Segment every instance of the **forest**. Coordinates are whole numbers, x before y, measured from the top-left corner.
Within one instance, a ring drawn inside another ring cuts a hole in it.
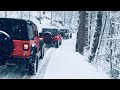
[[[79,14],[79,28],[77,34],[77,36],[76,51],[86,56],[87,56],[88,63],[89,62],[95,66],[98,67],[102,68],[105,72],[113,78],[119,78],[120,64],[120,50],[119,46],[120,42],[120,12],[118,11],[80,11]]]
[[[0,18],[12,18],[27,19],[32,20],[32,18],[35,18],[39,20],[41,25],[47,21],[45,21],[42,19],[46,19],[50,21],[49,25],[53,26],[57,26],[57,23],[59,23],[58,27],[60,28],[60,26],[67,28],[72,30],[72,33],[76,33],[77,37],[76,38],[75,52],[77,52],[82,55],[86,57],[86,61],[87,61],[91,64],[97,68],[100,68],[107,74],[112,78],[116,78],[114,79],[120,78],[119,76],[120,68],[120,46],[119,48],[120,42],[120,11],[0,11]]]

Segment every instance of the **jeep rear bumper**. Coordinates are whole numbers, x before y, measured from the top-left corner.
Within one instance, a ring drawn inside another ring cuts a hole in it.
[[[30,58],[30,57],[25,58],[13,57],[9,57],[6,61],[6,63],[11,64],[17,64],[15,65],[19,64],[26,65],[30,63],[31,62],[32,62]]]

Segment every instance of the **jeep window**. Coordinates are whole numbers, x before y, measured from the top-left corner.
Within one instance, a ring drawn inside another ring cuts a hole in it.
[[[42,37],[43,35],[42,31],[40,34],[39,32],[39,36]]]
[[[26,22],[22,20],[12,19],[10,19],[0,18],[0,30],[4,31],[12,37],[12,39],[13,39],[17,40],[15,39],[20,40],[24,40],[28,39],[28,35],[27,31]]]
[[[59,30],[58,32],[59,36],[61,33]]]
[[[38,37],[38,30],[37,26],[35,26],[35,30],[36,34],[35,32],[36,37]]]
[[[38,33],[38,29],[36,25],[36,34],[37,38],[39,36]]]
[[[61,32],[67,33],[67,30],[65,29],[61,29]]]
[[[28,33],[29,39],[32,39],[33,41],[34,36],[32,26],[32,24],[29,24],[27,25],[28,29]]]
[[[38,33],[38,29],[36,27],[36,32],[37,38],[39,36]]]
[[[58,35],[58,29],[48,29],[44,28],[42,31],[43,33],[48,32],[49,32],[53,35],[51,36],[54,36]]]
[[[34,36],[37,37],[38,36],[37,29],[37,25],[36,27],[33,23],[33,28]]]
[[[68,30],[66,30],[65,33],[68,33]]]

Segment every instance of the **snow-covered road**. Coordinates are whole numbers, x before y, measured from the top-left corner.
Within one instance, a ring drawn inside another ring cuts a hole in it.
[[[25,69],[23,67],[13,66],[9,67],[5,66],[0,66],[0,79],[107,79],[109,78],[105,73],[101,72],[98,70],[85,60],[85,57],[81,55],[77,52],[75,52],[76,36],[76,34],[73,34],[73,38],[72,39],[68,39],[64,40],[63,41],[62,45],[58,48],[50,47],[52,48],[47,49],[44,58],[39,62],[39,66],[37,74],[32,76],[27,74]]]
[[[84,57],[80,54],[77,52],[75,52],[76,36],[77,35],[73,34],[73,38],[72,39],[64,40],[63,39],[63,44],[53,53],[49,63],[46,70],[44,77],[44,79],[107,79],[109,78],[105,73],[100,71],[93,66],[85,60],[85,57]]]
[[[45,71],[48,63],[50,59],[52,54],[56,49],[57,48],[48,48],[50,47],[45,48],[46,50],[45,49],[46,52],[43,60],[42,58],[39,62],[39,66],[37,74],[32,76],[33,75],[28,75],[25,69],[25,67],[13,66],[7,66],[3,65],[5,66],[0,66],[0,79],[35,79],[39,78],[39,79],[43,78],[44,74]]]

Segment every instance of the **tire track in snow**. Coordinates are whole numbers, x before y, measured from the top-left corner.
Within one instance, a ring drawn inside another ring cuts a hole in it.
[[[5,66],[0,66],[0,79],[24,79],[24,77],[29,78],[33,77],[30,75],[28,75],[27,70],[26,71],[25,67],[21,66],[20,68],[17,64],[17,66],[7,66],[3,65]],[[45,53],[48,53],[46,52],[50,49],[49,48],[45,48]],[[44,60],[41,59],[39,62],[39,65],[42,65],[40,63]]]
[[[46,69],[50,60],[50,59],[52,56],[55,50],[56,51],[58,49],[54,48],[53,48],[52,52],[47,56],[45,64],[43,66],[39,72],[36,78],[37,79],[38,78],[39,79],[43,79]]]
[[[19,79],[23,76],[25,72],[24,71],[26,70],[24,70],[18,66],[1,66],[5,68],[4,69],[0,69],[0,78],[3,79]]]
[[[44,77],[45,71],[49,62],[50,59],[52,55],[56,49],[57,48],[50,48],[46,53],[43,59],[43,61],[42,59],[39,63],[38,71],[36,75],[30,76],[24,76],[24,79],[42,79]]]
[[[4,79],[5,75],[6,77],[8,73],[13,70],[13,67],[1,66],[0,67],[0,78],[3,79]]]

